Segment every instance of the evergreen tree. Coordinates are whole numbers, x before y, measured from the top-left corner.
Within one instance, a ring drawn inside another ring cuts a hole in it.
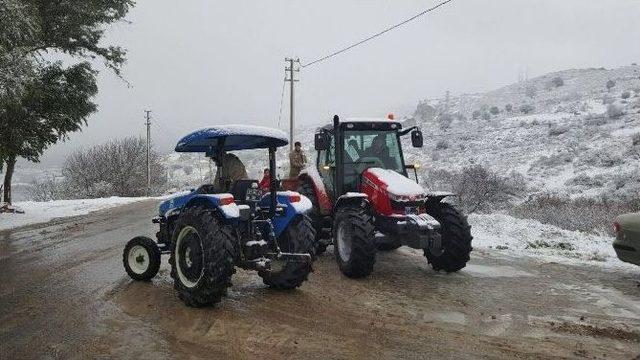
[[[80,130],[90,114],[98,108],[91,100],[97,93],[96,72],[86,60],[100,58],[106,66],[120,76],[120,70],[125,60],[125,50],[116,46],[104,46],[100,43],[104,33],[105,26],[123,19],[133,4],[133,0],[1,0],[0,8],[0,169],[5,165],[4,192],[4,201],[11,203],[11,180],[17,158],[21,157],[36,163],[44,151],[57,141],[66,139],[69,133]],[[45,56],[49,52],[66,54],[75,59],[76,63],[66,64],[48,61]]]

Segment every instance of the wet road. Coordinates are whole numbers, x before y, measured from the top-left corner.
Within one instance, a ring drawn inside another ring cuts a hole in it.
[[[193,309],[183,306],[174,293],[165,257],[160,273],[152,283],[134,283],[125,275],[121,261],[121,252],[128,238],[141,234],[152,235],[156,230],[150,220],[155,211],[155,202],[144,202],[104,211],[81,217],[0,233],[0,359],[55,358],[208,358],[212,359],[277,358],[331,359],[336,358],[535,358],[548,357],[629,359],[640,354],[640,289],[634,284],[638,273],[579,266],[570,266],[502,256],[498,253],[479,250],[473,252],[471,264],[460,273],[448,275],[433,272],[419,253],[407,248],[380,254],[373,274],[368,279],[352,280],[340,275],[330,251],[316,262],[315,271],[301,289],[289,293],[265,289],[258,275],[238,270],[228,296],[215,308]]]

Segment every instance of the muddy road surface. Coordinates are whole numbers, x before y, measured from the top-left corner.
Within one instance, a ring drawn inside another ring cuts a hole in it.
[[[549,357],[630,359],[640,354],[640,291],[635,282],[640,274],[585,266],[568,266],[526,258],[505,257],[495,251],[475,250],[468,267],[459,273],[447,275],[433,272],[419,252],[404,248],[388,253],[380,253],[372,276],[361,280],[347,279],[338,272],[331,249],[316,262],[315,271],[300,290],[280,292],[267,289],[256,274],[239,270],[227,297],[215,308],[194,309],[184,306],[174,293],[165,257],[159,275],[150,283],[131,282],[123,270],[121,255],[125,242],[135,235],[152,235],[157,230],[150,222],[157,204],[149,201],[77,217],[0,233],[0,359],[61,358],[185,359],[190,358],[229,359],[259,358],[263,359],[296,358],[302,359],[545,358]]]

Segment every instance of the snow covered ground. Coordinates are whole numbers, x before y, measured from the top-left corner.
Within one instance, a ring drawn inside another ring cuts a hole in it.
[[[95,211],[149,199],[145,197],[130,198],[118,197],[110,197],[108,198],[70,200],[60,200],[45,202],[38,202],[28,201],[15,203],[14,207],[24,211],[24,214],[12,213],[0,213],[0,230],[4,230],[18,227],[28,225],[47,222],[55,218],[83,215]]]
[[[613,239],[612,237],[565,230],[530,219],[519,219],[508,215],[497,214],[472,214],[467,218],[472,227],[473,243],[473,248],[488,248],[497,250],[511,256],[530,256],[546,261],[571,264],[584,263],[608,267],[625,268],[633,270],[638,270],[637,266],[620,261],[617,257],[612,246]]]

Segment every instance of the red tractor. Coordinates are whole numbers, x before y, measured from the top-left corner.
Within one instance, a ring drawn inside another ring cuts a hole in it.
[[[316,253],[321,254],[329,244],[333,244],[337,262],[340,269],[346,276],[356,278],[369,275],[373,268],[378,250],[393,250],[403,245],[424,250],[424,255],[434,270],[457,271],[465,267],[472,249],[470,228],[465,217],[449,203],[441,202],[444,198],[454,194],[443,192],[428,192],[417,184],[417,165],[405,164],[400,138],[410,133],[413,147],[422,147],[423,141],[421,130],[415,126],[403,129],[401,123],[392,119],[349,119],[342,122],[336,114],[332,123],[321,128],[315,133],[314,144],[317,154],[316,164],[309,167],[302,172],[297,180],[298,191],[311,199],[313,206],[310,216],[317,232]],[[412,170],[416,180],[409,179],[407,170]]]

